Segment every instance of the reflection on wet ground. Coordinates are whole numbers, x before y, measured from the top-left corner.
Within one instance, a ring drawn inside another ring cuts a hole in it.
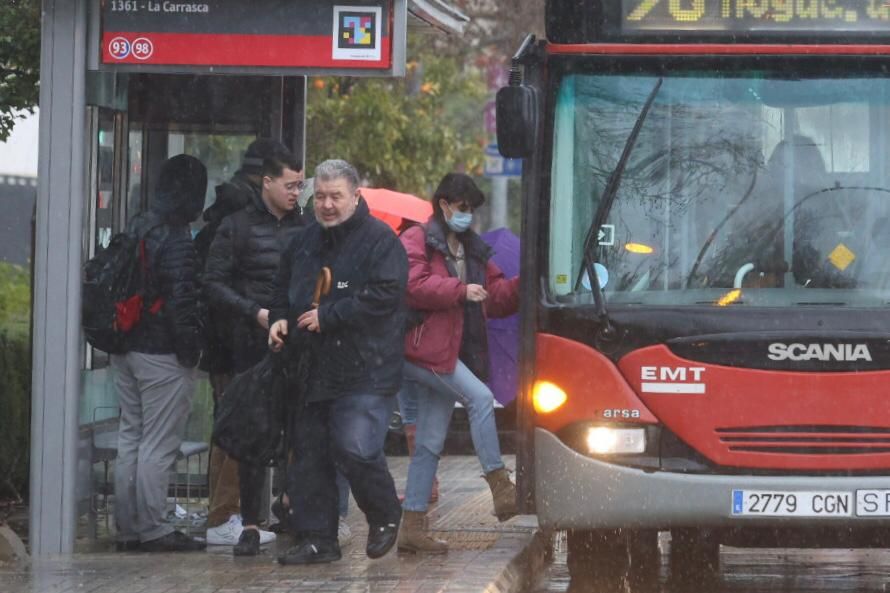
[[[878,592],[890,591],[890,549],[760,549],[722,548],[720,574],[714,580],[702,575],[682,583],[675,582],[671,577],[665,554],[669,543],[661,541],[662,559],[657,577],[650,577],[648,581],[629,575],[606,577],[581,574],[570,577],[566,562],[564,538],[558,538],[554,562],[544,580],[533,592],[541,593],[803,593],[835,591]]]

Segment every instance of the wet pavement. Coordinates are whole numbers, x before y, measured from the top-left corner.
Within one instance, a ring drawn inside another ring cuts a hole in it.
[[[656,580],[643,583],[635,582],[626,576],[609,579],[582,575],[571,578],[566,564],[565,537],[560,535],[555,538],[554,563],[542,574],[540,583],[530,589],[529,593],[804,593],[836,591],[877,592],[890,591],[890,549],[747,549],[722,547],[720,572],[716,579],[694,578],[683,583],[674,582],[670,574],[665,553],[670,544],[664,537],[659,544],[662,552],[660,569]]]
[[[543,550],[534,517],[518,517],[501,524],[491,515],[491,498],[475,457],[445,457],[440,467],[440,502],[432,508],[429,519],[436,536],[448,541],[452,549],[444,556],[403,555],[392,552],[381,560],[369,561],[364,552],[367,529],[363,516],[352,503],[348,520],[354,533],[353,541],[343,548],[343,559],[336,563],[303,567],[282,567],[274,561],[290,542],[285,537],[265,548],[259,557],[234,559],[228,547],[211,547],[207,553],[171,554],[112,553],[106,549],[95,553],[74,555],[70,558],[35,562],[27,568],[0,565],[0,593],[426,593],[510,593],[527,588],[530,573],[542,566]],[[407,458],[391,458],[390,467],[401,492],[407,468]],[[505,459],[509,467],[513,465],[513,459]]]

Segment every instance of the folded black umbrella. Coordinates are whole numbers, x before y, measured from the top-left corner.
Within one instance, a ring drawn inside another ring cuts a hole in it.
[[[269,353],[253,367],[235,376],[227,386],[216,407],[213,432],[213,442],[236,460],[256,466],[276,466],[285,456],[286,435],[306,388],[306,378],[308,374],[308,356],[298,352],[296,348],[286,348],[280,353]]]

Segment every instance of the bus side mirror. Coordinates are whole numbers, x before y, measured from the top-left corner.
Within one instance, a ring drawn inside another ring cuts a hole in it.
[[[524,85],[502,87],[496,95],[496,124],[498,145],[500,153],[506,158],[527,158],[532,155],[536,141],[538,112],[537,107],[537,94],[534,88]]]

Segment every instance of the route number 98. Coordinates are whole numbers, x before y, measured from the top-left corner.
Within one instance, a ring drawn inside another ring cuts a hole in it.
[[[140,60],[147,60],[153,55],[153,45],[151,41],[143,36],[134,41],[132,51],[134,57]]]

